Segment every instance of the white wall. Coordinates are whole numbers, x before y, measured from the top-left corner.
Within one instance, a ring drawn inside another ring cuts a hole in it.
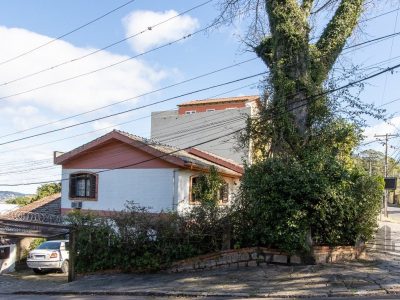
[[[124,209],[125,201],[133,201],[142,206],[151,207],[150,211],[154,212],[158,212],[162,210],[170,210],[174,208],[174,194],[176,197],[176,192],[174,186],[174,178],[175,174],[174,169],[162,168],[164,169],[120,169],[103,172],[98,173],[98,196],[96,201],[83,201],[83,209],[110,211]],[[71,202],[69,199],[69,180],[62,180],[62,208],[71,208]],[[96,173],[102,170],[94,169],[63,169],[62,174],[62,179],[68,179],[71,173],[86,171]]]
[[[7,259],[1,260],[0,258],[0,274],[12,272],[15,270],[15,265],[17,257],[17,248],[15,244],[11,244],[13,245],[8,245],[0,246],[0,248],[10,247],[10,257]]]

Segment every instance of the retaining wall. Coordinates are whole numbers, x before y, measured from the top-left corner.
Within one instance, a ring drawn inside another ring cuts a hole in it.
[[[220,268],[232,268],[254,266],[258,266],[262,264],[275,264],[296,265],[313,264],[330,263],[365,258],[365,245],[355,247],[349,246],[337,247],[315,246],[312,251],[311,256],[293,255],[273,249],[257,247],[234,250],[228,250],[196,257],[180,261],[175,263],[166,271],[171,272],[178,272]]]

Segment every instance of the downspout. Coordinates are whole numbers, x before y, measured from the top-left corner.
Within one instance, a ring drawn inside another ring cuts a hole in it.
[[[176,169],[173,170],[173,175],[172,179],[173,187],[172,204],[172,207],[173,211],[177,211],[177,205],[175,200],[176,196],[176,185],[175,187],[176,181],[175,177],[176,175]]]

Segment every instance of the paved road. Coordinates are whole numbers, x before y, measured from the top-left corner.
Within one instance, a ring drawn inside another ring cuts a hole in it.
[[[116,300],[165,300],[165,297],[145,297],[123,296],[99,296],[95,295],[87,296],[58,296],[36,295],[28,295],[24,296],[16,295],[7,295],[3,298],[0,293],[0,299],[15,300],[76,300],[109,300],[107,299]],[[399,299],[399,295],[385,295],[387,296],[371,297],[366,296],[360,297],[329,297],[330,300],[361,300],[395,299]],[[237,297],[197,297],[194,299],[203,300],[201,299],[212,300],[248,299],[249,298]],[[183,300],[192,299],[194,298],[172,297],[168,297],[168,300]],[[260,299],[264,300],[266,299],[271,300],[286,299],[288,298],[250,298],[254,300]],[[307,299],[317,299],[326,300],[326,297],[315,297]]]

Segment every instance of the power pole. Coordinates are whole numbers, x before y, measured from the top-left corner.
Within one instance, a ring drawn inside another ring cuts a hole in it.
[[[387,178],[388,176],[388,141],[389,137],[396,137],[399,135],[395,134],[389,134],[387,133],[383,135],[375,135],[376,138],[383,137],[385,138],[385,143],[384,141],[385,147],[385,153],[384,172],[384,177]],[[384,195],[384,216],[387,217],[388,217],[388,213],[387,209],[388,203],[388,192],[385,188]]]

